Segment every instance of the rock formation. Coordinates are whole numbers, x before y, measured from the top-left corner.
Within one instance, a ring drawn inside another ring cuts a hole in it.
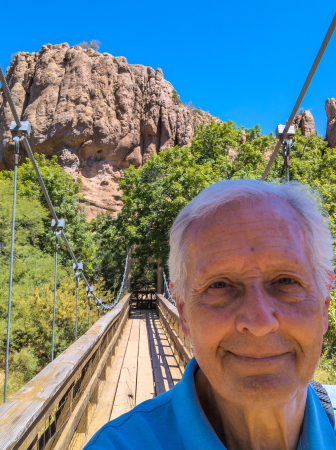
[[[294,119],[293,124],[296,130],[296,128],[300,128],[303,136],[309,137],[312,133],[316,133],[315,124],[313,116],[309,110],[307,110],[302,113],[296,115]]]
[[[325,104],[325,108],[327,115],[327,129],[326,136],[330,147],[332,148],[336,147],[336,100],[333,98],[329,99],[327,99]]]
[[[150,67],[128,64],[125,57],[115,57],[107,53],[101,54],[92,49],[83,49],[79,46],[71,47],[66,43],[57,45],[44,45],[38,53],[18,53],[7,70],[6,77],[21,120],[28,120],[32,127],[30,141],[33,151],[47,155],[58,155],[60,163],[66,171],[75,177],[82,176],[84,200],[91,204],[87,209],[90,217],[107,210],[117,212],[121,209],[120,193],[117,189],[122,170],[132,164],[137,167],[142,165],[152,152],[157,153],[162,149],[176,145],[183,146],[190,144],[196,124],[207,124],[215,118],[199,109],[190,109],[181,102],[171,83],[165,80],[161,69],[154,70]],[[0,169],[12,168],[13,145],[8,127],[12,118],[10,109],[0,90]]]

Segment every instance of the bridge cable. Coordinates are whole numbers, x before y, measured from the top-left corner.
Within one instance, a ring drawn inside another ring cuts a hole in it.
[[[79,281],[82,269],[83,269],[83,263],[81,262],[76,266],[75,262],[74,264],[73,262],[73,268],[75,273],[76,283],[76,309],[75,328],[75,342],[77,339],[77,332],[78,312],[78,297],[79,285]]]
[[[327,33],[324,39],[317,55],[301,91],[292,111],[288,120],[286,123],[284,131],[286,133],[289,129],[305,95],[312,79],[320,62],[325,51],[332,36],[336,26],[336,14],[335,14]],[[264,182],[281,146],[281,141],[282,140],[278,139],[277,143],[261,179]]]
[[[51,223],[51,226],[53,230],[53,232],[55,236],[55,260],[54,283],[54,293],[53,310],[53,314],[52,337],[52,342],[51,361],[53,361],[54,357],[54,349],[55,329],[56,307],[56,302],[57,280],[57,263],[58,257],[59,241],[59,237],[64,227],[64,219],[60,219],[58,223],[53,219]]]
[[[168,300],[175,306],[176,306],[176,303],[170,291],[169,287],[164,270],[164,269],[162,270],[164,282],[164,289],[165,295],[166,295]]]
[[[0,64],[0,79],[4,93],[12,113],[15,120],[12,122],[10,127],[14,141],[14,143],[18,141],[13,137],[19,137],[23,144],[27,152],[53,218],[58,229],[57,233],[61,235],[67,247],[77,269],[82,263],[78,262],[72,249],[67,239],[63,228],[59,226],[63,220],[58,218],[46,188],[27,138],[30,134],[30,126],[29,122],[20,121],[15,105],[2,69]],[[12,288],[14,248],[15,220],[16,191],[17,179],[17,166],[20,158],[18,152],[17,144],[15,144],[15,151],[14,157],[17,164],[14,164],[14,187],[13,210],[11,250],[10,280],[9,289],[8,322],[7,331],[6,354],[5,385],[4,383],[4,401],[6,401],[7,388],[10,333],[11,308]],[[104,305],[102,301],[93,293],[97,305],[101,306],[105,312],[113,307],[118,302],[124,287],[124,279],[123,284],[118,296],[117,300],[110,305]],[[57,266],[57,256],[55,253],[55,276],[54,299],[54,310],[55,312],[56,300]],[[78,271],[88,289],[90,285],[85,276],[82,270]],[[55,313],[52,320],[55,324]],[[77,335],[77,326],[75,332]],[[54,353],[52,348],[52,354]]]
[[[98,301],[100,300],[101,303],[98,304],[102,307],[104,313],[108,312],[107,311],[112,309],[119,301],[121,297],[121,296],[125,290],[126,284],[126,280],[128,264],[128,258],[129,252],[127,246],[127,252],[122,282],[116,300],[115,300],[109,305],[103,304],[100,298]]]
[[[93,285],[89,283],[89,285],[86,289],[88,301],[89,310],[88,313],[88,330],[90,327],[90,318],[91,302],[91,298],[93,294],[94,290],[94,286]]]
[[[10,335],[11,315],[12,288],[13,276],[13,270],[14,248],[15,226],[16,201],[17,183],[17,168],[20,158],[19,153],[20,137],[14,135],[13,139],[14,141],[14,175],[13,198],[12,218],[11,241],[10,266],[9,296],[8,303],[7,332],[6,351],[5,372],[4,395],[4,402],[6,402],[8,374],[9,352]]]

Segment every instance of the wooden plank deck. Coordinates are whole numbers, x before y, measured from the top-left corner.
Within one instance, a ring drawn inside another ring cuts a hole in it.
[[[93,413],[83,446],[87,443],[96,432],[106,423],[129,411],[137,405],[170,389],[181,379],[182,375],[156,311],[152,310],[131,310],[130,317],[126,324],[115,353],[109,373],[107,373],[106,380],[101,387],[101,393],[99,402]]]

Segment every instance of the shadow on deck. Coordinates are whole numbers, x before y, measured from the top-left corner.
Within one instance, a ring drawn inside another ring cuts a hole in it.
[[[81,449],[104,424],[131,410],[137,405],[170,389],[181,379],[182,374],[159,318],[157,311],[152,309],[131,309],[129,319],[126,324],[115,353],[110,370],[106,377],[106,381],[100,385],[99,404],[92,406],[88,412],[88,421],[87,432],[77,436],[76,442],[69,448]]]

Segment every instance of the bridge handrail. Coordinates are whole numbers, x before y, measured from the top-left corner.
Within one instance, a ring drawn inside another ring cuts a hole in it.
[[[0,449],[17,449],[38,448],[37,444],[38,434],[52,414],[60,404],[64,405],[71,395],[71,401],[76,397],[76,405],[80,403],[83,393],[89,386],[91,380],[94,376],[94,371],[99,365],[99,361],[103,359],[107,361],[108,355],[104,355],[105,350],[111,345],[114,340],[114,346],[120,334],[115,332],[118,325],[122,325],[121,321],[128,314],[130,293],[119,302],[115,308],[97,321],[89,330],[67,349],[0,407]],[[55,412],[55,434],[58,433],[57,426],[62,411],[59,407],[59,417]],[[50,437],[50,421],[49,423],[49,439]],[[91,399],[87,398],[86,403]]]
[[[160,294],[156,294],[157,300],[157,308],[161,321],[165,328],[168,339],[181,370],[183,373],[185,367],[193,356],[193,348],[191,340],[186,337],[183,332],[177,308],[170,301]]]

